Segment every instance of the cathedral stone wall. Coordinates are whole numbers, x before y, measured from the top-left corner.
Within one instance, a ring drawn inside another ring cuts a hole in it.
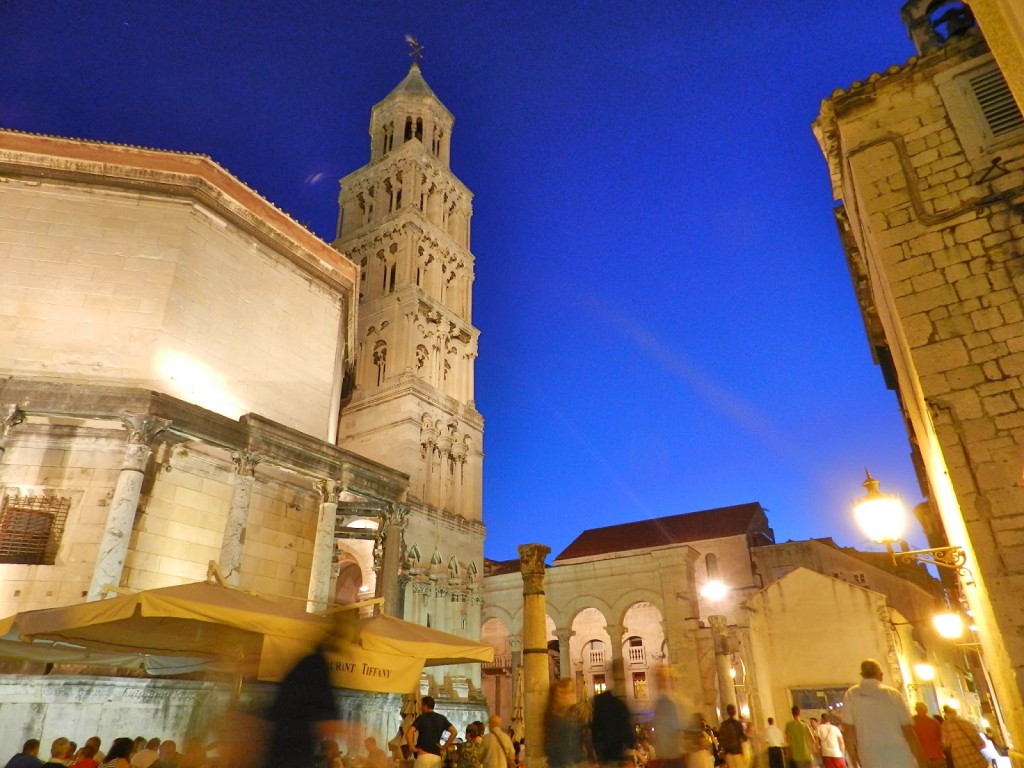
[[[0,327],[0,370],[17,375],[72,378],[87,381],[118,381],[164,391],[233,418],[255,411],[322,439],[327,433],[343,306],[335,290],[319,283],[203,206],[186,199],[77,185],[9,180],[0,186],[0,305],[7,320]]]

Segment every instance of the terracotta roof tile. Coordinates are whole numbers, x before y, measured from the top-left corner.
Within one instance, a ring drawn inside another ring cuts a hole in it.
[[[737,505],[669,516],[654,519],[585,530],[562,552],[555,558],[555,562],[571,559],[641,549],[651,548],[745,534],[753,528],[767,529],[767,521],[760,503],[752,502]]]

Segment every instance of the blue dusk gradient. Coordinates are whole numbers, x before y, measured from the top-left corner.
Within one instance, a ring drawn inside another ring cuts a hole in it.
[[[871,359],[834,223],[827,167],[809,128],[823,97],[910,57],[914,51],[898,17],[901,0],[735,2],[325,2],[71,2],[11,0],[0,11],[0,126],[26,131],[206,154],[328,241],[335,237],[338,179],[369,161],[368,111],[404,77],[409,62],[403,36],[413,32],[425,46],[423,76],[455,116],[452,168],[476,195],[471,247],[476,257],[474,323],[482,332],[476,379],[477,406],[486,418],[484,508],[488,558],[512,559],[520,542],[543,542],[559,553],[582,529],[751,501],[765,505],[779,540],[831,535],[844,544],[865,546],[848,507],[860,495],[864,466],[911,505],[921,501],[897,404]]]

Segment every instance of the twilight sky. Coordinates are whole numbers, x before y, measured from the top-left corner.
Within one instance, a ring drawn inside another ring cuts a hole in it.
[[[477,406],[485,417],[485,515],[488,558],[513,558],[518,543],[545,542],[556,556],[582,529],[757,500],[767,508],[778,540],[832,535],[842,544],[867,545],[849,518],[866,467],[910,505],[920,501],[896,400],[873,365],[835,228],[826,166],[809,128],[823,97],[913,55],[895,0],[738,0],[645,2],[471,1],[200,2],[8,0],[0,4],[0,127],[206,154],[328,241],[335,236],[338,178],[367,163],[369,110],[403,78],[409,64],[403,34],[414,33],[426,47],[423,76],[455,116],[452,169],[475,194],[471,247],[477,259],[473,322],[482,332],[476,375]]]

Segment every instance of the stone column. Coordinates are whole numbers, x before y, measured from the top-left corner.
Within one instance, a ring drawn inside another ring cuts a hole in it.
[[[556,629],[555,634],[558,640],[559,646],[559,675],[560,679],[572,679],[572,669],[570,651],[570,643],[571,637],[576,633],[571,629]]]
[[[307,598],[307,611],[312,612],[325,610],[330,603],[331,569],[335,546],[335,535],[339,486],[335,481],[320,480],[315,484],[321,500],[314,542],[310,577]]]
[[[224,531],[218,565],[225,582],[232,586],[238,586],[240,579],[240,570],[248,520],[252,490],[255,484],[255,468],[262,459],[259,455],[243,451],[232,454],[236,470],[230,507]]]
[[[18,404],[7,404],[0,407],[0,463],[2,463],[5,451],[8,436],[12,429],[23,422],[25,417],[25,412],[20,408]]]
[[[545,768],[546,760],[543,745],[543,723],[549,688],[548,651],[546,643],[546,607],[544,587],[545,568],[544,559],[550,551],[549,547],[537,544],[519,545],[520,567],[523,580],[523,661],[524,669],[526,761],[528,768]]]
[[[121,412],[122,425],[128,430],[128,438],[122,465],[116,483],[107,518],[101,538],[97,557],[86,598],[91,602],[103,597],[105,585],[119,586],[123,570],[146,469],[151,452],[149,444],[154,437],[170,425],[170,421],[152,416],[147,413],[137,414]]]
[[[374,546],[374,567],[376,574],[375,597],[385,597],[383,612],[401,619],[404,612],[405,597],[402,583],[400,577],[402,553],[404,549],[404,532],[408,523],[409,511],[408,505],[392,502],[382,512]]]
[[[712,615],[708,619],[712,631],[719,691],[719,704],[723,718],[727,704],[737,705],[734,680],[730,674],[731,666],[732,640],[728,633],[726,616]]]
[[[625,666],[622,653],[622,640],[625,629],[622,624],[606,624],[606,630],[610,639],[610,649],[606,661],[605,667],[611,678],[608,682],[608,688],[620,696],[626,697]]]

